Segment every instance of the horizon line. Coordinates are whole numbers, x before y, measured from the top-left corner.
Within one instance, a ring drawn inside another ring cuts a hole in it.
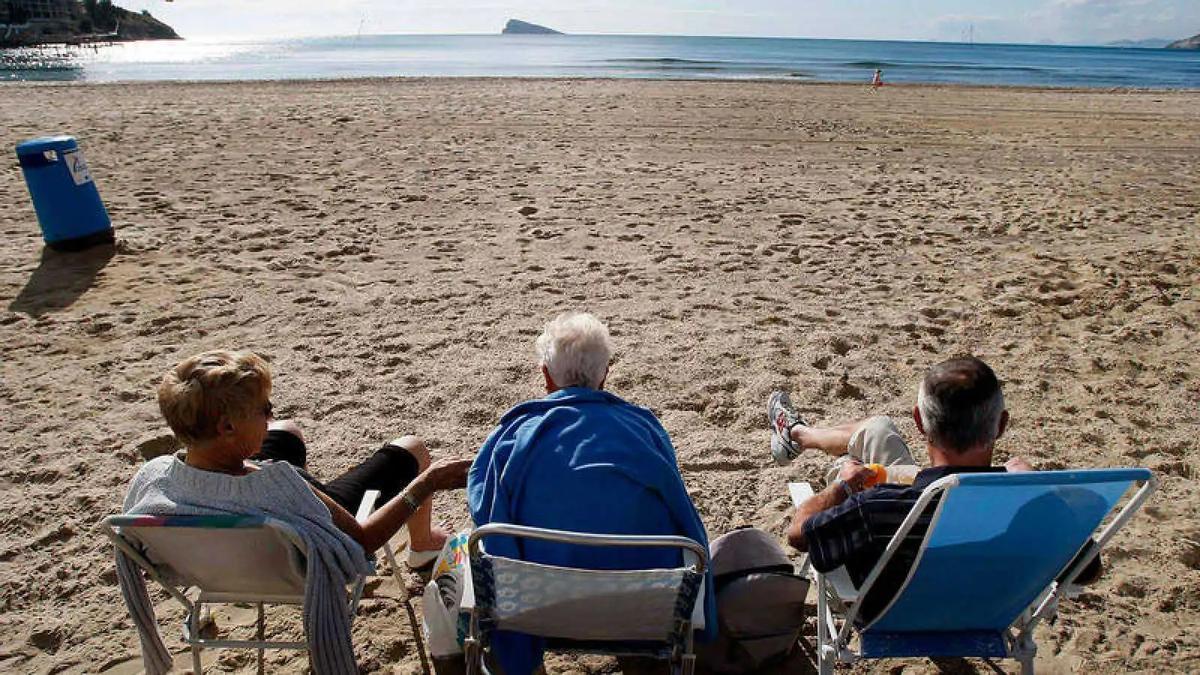
[[[181,36],[181,40],[214,41],[226,41],[230,42],[302,39],[379,37],[523,37],[541,39],[561,37],[638,37],[786,40],[900,43],[944,44],[951,45],[1061,47],[1091,47],[1158,50],[1164,47],[1142,47],[1119,43],[1150,41],[1159,41],[1169,44],[1172,40],[1164,38],[1123,39],[1104,43],[1043,41],[1036,42],[973,41],[903,38],[815,37],[792,36],[687,34],[633,33],[570,33],[562,32],[555,34],[506,34],[499,32],[472,32],[456,33],[434,32],[364,32],[360,33],[305,33],[282,36],[265,34],[235,35],[205,34],[193,37]]]

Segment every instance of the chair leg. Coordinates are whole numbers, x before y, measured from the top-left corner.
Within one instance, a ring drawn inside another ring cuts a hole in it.
[[[1037,646],[1031,636],[1025,635],[1021,641],[1016,657],[1020,666],[1021,675],[1034,675],[1034,661],[1037,651]]]
[[[825,591],[823,578],[819,577],[816,580],[817,602],[816,615],[817,621],[817,637],[816,652],[818,663],[818,672],[822,675],[827,675],[833,671],[827,660],[826,649],[828,641],[828,627],[827,622],[828,602]]]
[[[694,675],[696,658],[694,654],[688,654],[682,655],[681,664],[682,675]]]
[[[466,675],[480,675],[481,667],[482,651],[479,643],[474,637],[467,637],[464,642],[464,657],[466,664]]]
[[[404,580],[396,557],[390,543],[385,543],[383,547],[384,553],[392,569],[394,579],[396,580],[399,590],[402,602],[408,602],[410,599],[407,587]]]
[[[1037,653],[1037,644],[1033,636],[1033,627],[1036,623],[1033,612],[1027,609],[1022,615],[1018,623],[1019,630],[1010,648],[1010,655],[1018,661],[1022,675],[1034,675],[1034,659]]]
[[[264,605],[260,601],[257,605],[257,640],[261,643],[265,641],[265,622]],[[258,675],[264,675],[265,669],[264,661],[265,659],[265,648],[260,646],[258,649]]]
[[[834,671],[834,660],[825,648],[823,648],[818,651],[818,671],[819,675],[833,675]]]
[[[200,639],[199,633],[200,629],[200,615],[202,608],[201,602],[197,602],[191,607],[188,618],[190,651],[191,651],[193,665],[192,667],[193,675],[202,675],[203,671],[201,661],[201,654],[202,648],[194,642]]]

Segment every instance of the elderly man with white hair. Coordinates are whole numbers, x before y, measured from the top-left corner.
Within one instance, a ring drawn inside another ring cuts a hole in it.
[[[549,323],[535,344],[547,396],[519,404],[504,415],[479,452],[468,475],[468,502],[476,526],[498,522],[590,533],[652,535],[682,535],[709,546],[704,526],[686,491],[668,435],[653,413],[603,390],[612,351],[607,327],[590,313],[564,313]],[[509,538],[489,538],[489,549],[496,554],[559,566],[610,569],[674,567],[682,563],[678,551],[650,549],[617,550],[524,540],[520,548]],[[498,633],[492,641],[492,656],[506,675],[523,675],[535,671],[541,663],[542,645],[528,635]],[[713,594],[706,593],[707,626],[716,626]]]

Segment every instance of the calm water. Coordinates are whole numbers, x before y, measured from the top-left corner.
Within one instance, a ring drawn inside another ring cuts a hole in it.
[[[366,36],[230,42],[196,40],[141,42],[87,49],[0,50],[0,80],[71,80],[88,81],[337,78],[375,76],[466,76],[769,79],[867,82],[875,68],[882,68],[885,81],[1087,87],[1200,88],[1200,51],[1146,49],[835,40],[631,36],[494,36]]]

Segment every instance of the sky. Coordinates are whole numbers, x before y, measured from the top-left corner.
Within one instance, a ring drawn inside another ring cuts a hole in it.
[[[1098,44],[1116,40],[1157,38],[1176,39],[1200,33],[1200,0],[599,0],[173,0],[115,0],[117,4],[131,10],[148,10],[187,37],[285,37],[310,35],[498,33],[508,19],[518,18],[570,33],[615,34],[704,35],[962,41],[972,28],[975,42]]]

